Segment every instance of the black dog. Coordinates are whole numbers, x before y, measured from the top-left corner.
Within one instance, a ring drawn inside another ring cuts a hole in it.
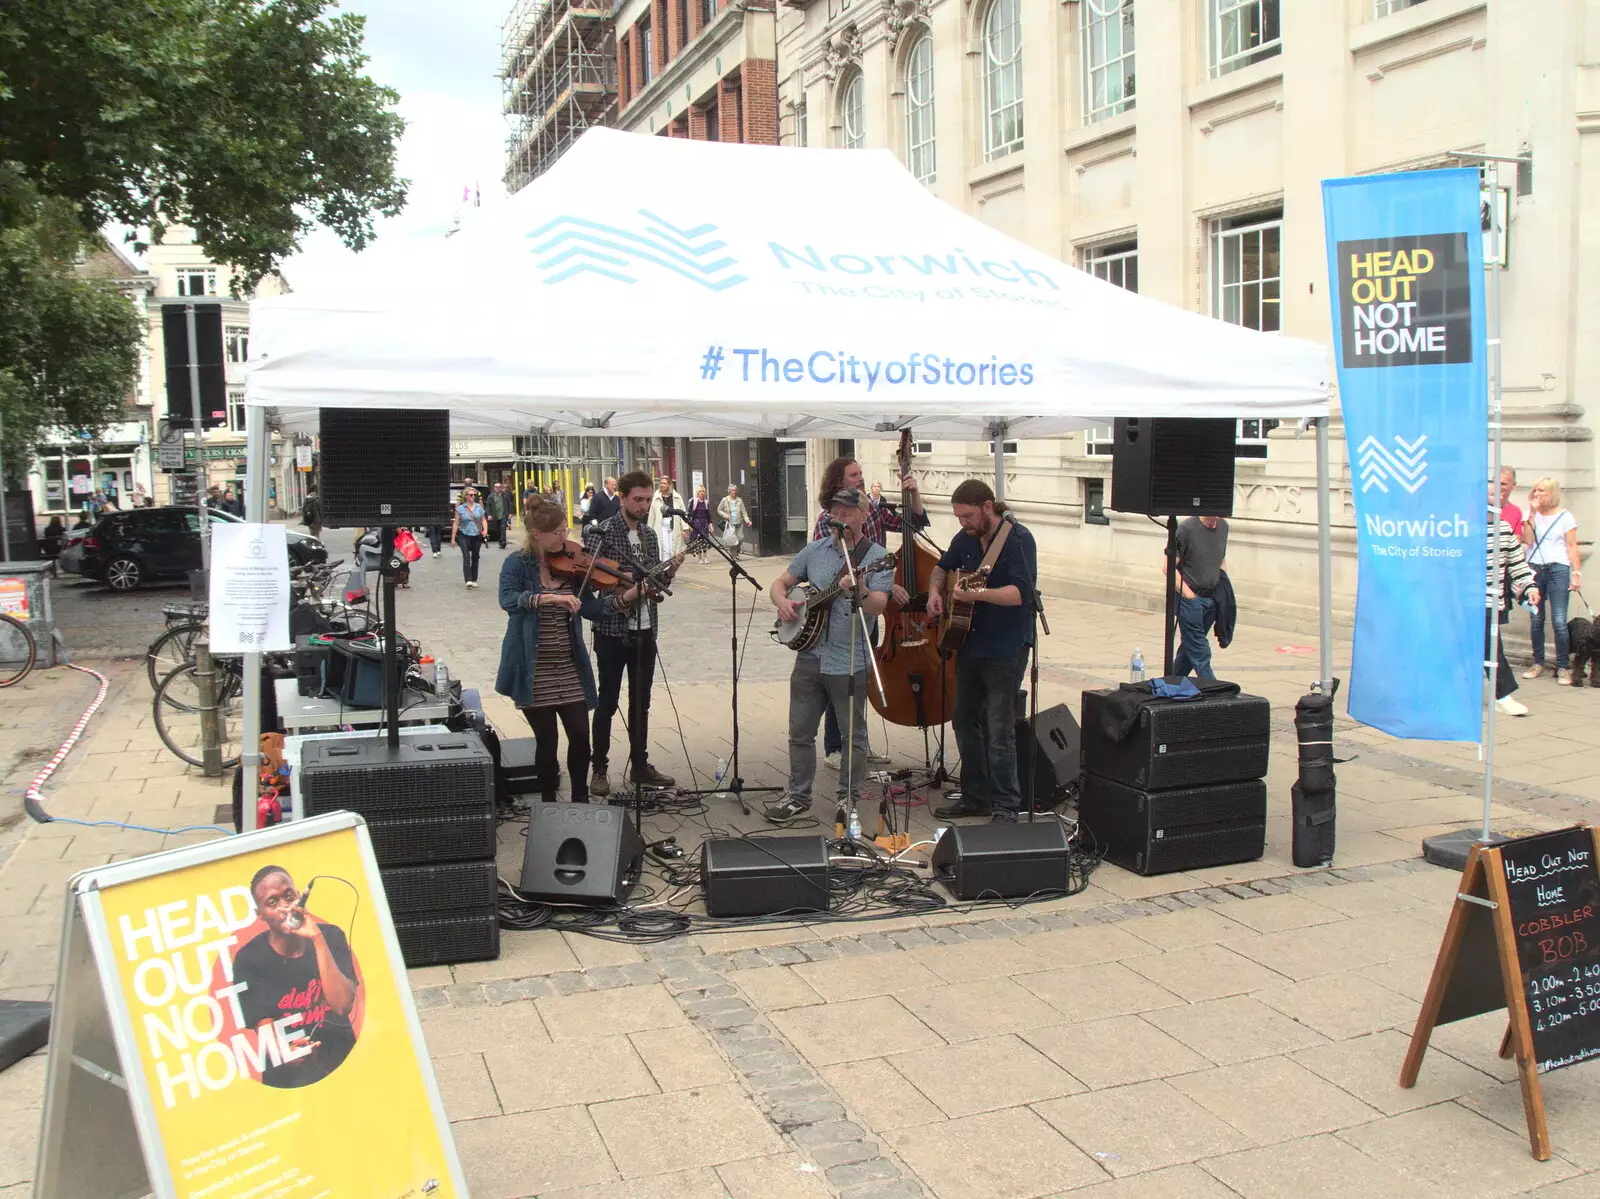
[[[1585,671],[1589,673],[1591,686],[1600,688],[1600,625],[1588,618],[1575,618],[1568,622],[1568,633],[1572,672],[1572,686],[1583,686]]]

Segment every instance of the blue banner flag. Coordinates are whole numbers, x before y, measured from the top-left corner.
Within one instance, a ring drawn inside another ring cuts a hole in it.
[[[1479,175],[1464,168],[1323,181],[1323,195],[1338,379],[1357,521],[1358,589],[1348,706],[1352,718],[1402,738],[1475,741],[1479,739],[1485,647],[1488,485],[1486,355]]]

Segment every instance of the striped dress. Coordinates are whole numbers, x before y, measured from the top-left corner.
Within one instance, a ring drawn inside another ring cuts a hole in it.
[[[533,708],[559,706],[572,703],[587,703],[574,659],[568,618],[565,612],[549,609],[539,613],[539,638],[533,665],[532,701],[526,707]],[[575,594],[570,587],[547,589],[550,594]]]
[[[1509,524],[1495,510],[1489,513],[1490,528],[1498,523],[1499,539],[1498,548],[1492,534],[1489,539],[1486,579],[1486,606],[1490,611],[1495,609],[1498,595],[1501,610],[1509,610],[1515,599],[1519,598],[1534,581],[1533,571],[1527,563],[1523,547]],[[1497,587],[1497,575],[1503,567],[1512,593],[1509,597],[1503,595],[1504,585]]]

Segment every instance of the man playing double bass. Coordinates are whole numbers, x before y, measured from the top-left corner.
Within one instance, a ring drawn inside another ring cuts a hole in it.
[[[952,725],[962,760],[962,796],[959,802],[936,809],[938,819],[983,815],[997,822],[1015,822],[1022,807],[1015,738],[1015,707],[1034,637],[1033,608],[1037,578],[1035,541],[1027,529],[1012,520],[1004,502],[981,480],[969,479],[956,486],[950,501],[960,528],[932,574],[927,605],[930,615],[944,615],[946,578],[951,571],[977,571],[1006,524],[1010,528],[981,588],[963,592],[963,598],[975,601],[971,627],[956,657],[956,679]]]

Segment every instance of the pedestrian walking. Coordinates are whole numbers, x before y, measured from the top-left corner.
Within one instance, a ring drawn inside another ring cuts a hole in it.
[[[463,576],[466,588],[476,589],[478,585],[479,557],[486,527],[486,513],[483,505],[479,503],[476,490],[469,486],[463,489],[461,502],[456,505],[451,530],[451,544],[461,547],[463,559]]]
[[[598,694],[592,663],[581,632],[581,617],[594,621],[608,613],[607,603],[592,586],[579,594],[572,579],[552,574],[547,555],[561,553],[569,534],[566,512],[541,500],[523,513],[527,539],[521,549],[504,560],[499,579],[499,602],[509,616],[495,688],[520,708],[535,737],[535,760],[542,802],[554,802],[557,793],[559,734],[566,733],[569,795],[573,803],[588,803],[591,744],[589,712],[597,706]]]
[[[1516,484],[1516,474],[1514,468],[1506,466],[1501,469],[1500,480],[1500,516],[1510,524],[1514,533],[1520,540],[1522,536],[1524,517],[1522,510],[1512,499]]]
[[[1545,648],[1545,626],[1547,615],[1552,625],[1556,651],[1556,682],[1571,685],[1568,610],[1570,591],[1581,590],[1581,560],[1575,516],[1561,506],[1561,488],[1558,481],[1547,476],[1536,481],[1529,491],[1530,513],[1521,530],[1521,541],[1527,547],[1526,558],[1541,598],[1531,614],[1530,629],[1534,663],[1521,677],[1532,680],[1546,673]]]
[[[586,523],[591,503],[596,493],[595,487],[591,484],[587,484],[580,497],[579,510],[580,524]]]
[[[302,504],[300,523],[304,525],[312,537],[320,538],[322,530],[322,510],[320,500],[314,490],[308,489],[306,496]]]
[[[712,517],[705,486],[695,488],[695,500],[688,506],[689,518],[689,527],[694,537],[696,559],[702,565],[706,560],[706,542],[710,539]]]
[[[512,496],[506,492],[503,482],[495,482],[485,502],[485,507],[488,520],[488,537],[496,541],[500,549],[505,550],[507,546],[507,528],[510,522],[512,503]]]
[[[1533,570],[1527,563],[1523,547],[1508,521],[1499,515],[1491,483],[1488,508],[1489,543],[1487,556],[1485,650],[1486,661],[1496,619],[1501,627],[1507,623],[1512,605],[1520,599],[1538,609],[1542,598]],[[1495,694],[1497,711],[1509,716],[1520,717],[1529,715],[1529,708],[1512,697],[1519,685],[1506,657],[1503,632],[1496,640]]]
[[[593,495],[583,518],[583,525],[585,529],[592,525],[601,523],[618,514],[621,509],[621,501],[617,491],[617,479],[613,477],[606,477],[603,482],[603,489]]]
[[[1176,535],[1178,555],[1174,565],[1179,574],[1179,595],[1177,619],[1182,643],[1173,660],[1173,675],[1185,678],[1192,670],[1198,679],[1215,680],[1211,664],[1210,631],[1217,622],[1219,612],[1218,591],[1224,586],[1228,529],[1227,520],[1214,516],[1188,517],[1179,524]]]
[[[651,501],[648,517],[648,525],[657,535],[660,561],[665,562],[671,559],[683,548],[686,541],[686,527],[683,518],[669,514],[674,511],[684,512],[683,499],[670,478],[663,476]]]
[[[736,484],[730,483],[726,495],[719,503],[717,512],[723,526],[722,531],[723,543],[736,558],[742,546],[745,528],[750,524],[749,512]]]

